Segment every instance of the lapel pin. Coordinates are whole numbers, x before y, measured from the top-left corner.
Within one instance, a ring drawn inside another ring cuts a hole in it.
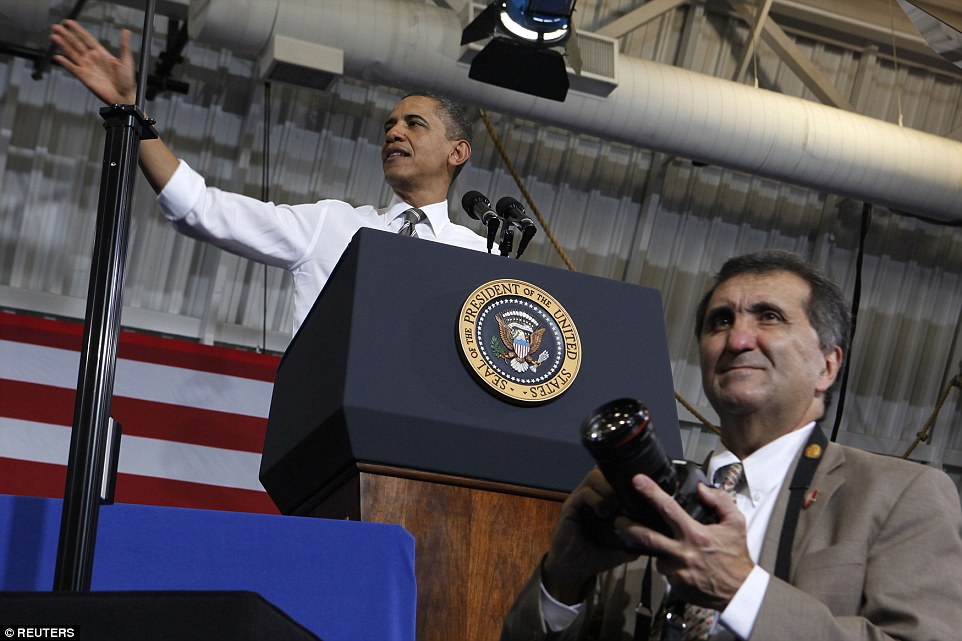
[[[822,448],[819,444],[815,443],[810,445],[805,449],[804,454],[806,458],[811,459],[818,459],[822,454]]]
[[[818,489],[813,489],[806,493],[804,498],[802,508],[806,509],[816,502],[818,494]]]

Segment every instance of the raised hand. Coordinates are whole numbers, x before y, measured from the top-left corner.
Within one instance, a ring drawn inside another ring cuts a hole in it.
[[[93,93],[107,104],[134,104],[136,100],[136,72],[130,47],[130,31],[125,29],[120,32],[120,47],[119,56],[115,56],[109,51],[88,31],[74,20],[67,20],[62,24],[53,25],[50,39],[61,52],[52,59],[77,78]]]

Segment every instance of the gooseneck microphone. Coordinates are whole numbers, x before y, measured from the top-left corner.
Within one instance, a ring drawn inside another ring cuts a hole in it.
[[[498,202],[496,208],[498,214],[506,221],[510,221],[518,226],[521,231],[521,237],[519,241],[517,253],[515,257],[519,259],[529,243],[536,233],[537,229],[534,222],[528,217],[522,204],[512,197],[503,197]]]
[[[462,207],[470,217],[476,220],[480,220],[487,228],[487,250],[490,253],[501,222],[497,213],[493,210],[490,202],[484,195],[477,191],[470,191],[465,193],[462,199]]]

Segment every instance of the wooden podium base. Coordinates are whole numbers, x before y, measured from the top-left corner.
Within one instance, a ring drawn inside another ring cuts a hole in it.
[[[503,617],[546,550],[566,494],[399,468],[358,463],[321,493],[322,498],[305,514],[315,517],[400,524],[416,538],[417,641],[497,641]]]

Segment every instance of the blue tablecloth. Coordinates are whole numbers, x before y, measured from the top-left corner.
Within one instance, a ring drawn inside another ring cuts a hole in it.
[[[118,504],[101,507],[92,581],[92,590],[247,590],[255,592],[326,641],[414,641],[416,589],[414,567],[414,538],[398,525]],[[62,502],[57,500],[0,495],[0,590],[49,591],[53,586]]]

